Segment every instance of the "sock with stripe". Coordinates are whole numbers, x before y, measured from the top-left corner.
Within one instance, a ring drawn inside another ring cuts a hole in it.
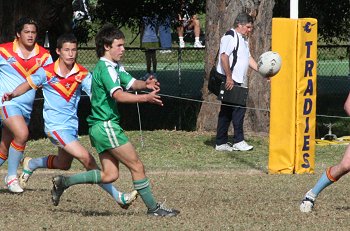
[[[8,176],[17,176],[17,170],[21,160],[23,158],[23,154],[25,147],[23,146],[24,147],[14,144],[16,143],[12,142],[9,149],[8,162]]]
[[[2,166],[2,165],[7,159],[7,155],[4,154],[0,152],[0,166]]]
[[[311,190],[312,193],[317,197],[320,192],[325,188],[332,184],[337,180],[333,179],[330,179],[330,169],[332,168],[328,168],[322,175],[318,181],[315,185]]]
[[[153,210],[157,207],[157,203],[151,191],[151,188],[150,183],[148,178],[143,178],[145,179],[137,180],[133,181],[134,186],[135,190],[137,190],[143,201],[147,207],[148,209]]]
[[[101,174],[100,170],[96,170],[98,169],[94,170],[89,170],[89,171],[76,174],[73,175],[68,177],[64,177],[63,184],[67,188],[73,185],[80,184],[88,184],[86,183],[93,184],[97,184],[101,183]]]

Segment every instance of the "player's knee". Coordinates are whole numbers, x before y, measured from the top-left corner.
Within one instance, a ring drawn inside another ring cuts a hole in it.
[[[101,172],[101,181],[104,183],[111,183],[115,181],[119,178],[119,173],[117,172]]]
[[[21,146],[25,146],[26,143],[28,139],[29,134],[27,132],[23,132],[23,134],[17,134],[15,135],[13,140],[16,144]]]

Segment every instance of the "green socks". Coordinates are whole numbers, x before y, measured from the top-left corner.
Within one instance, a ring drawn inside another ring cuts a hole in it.
[[[138,192],[148,209],[152,210],[156,208],[157,207],[157,203],[155,200],[151,191],[150,183],[148,178],[143,178],[145,179],[133,181],[134,187]]]
[[[90,170],[86,172],[76,174],[68,177],[64,177],[64,179],[63,183],[65,187],[69,187],[76,184],[87,184],[85,183],[96,184],[101,183],[101,174],[100,170],[96,170]]]

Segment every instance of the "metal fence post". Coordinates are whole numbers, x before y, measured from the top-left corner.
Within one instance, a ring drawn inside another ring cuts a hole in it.
[[[182,55],[182,48],[178,48],[178,81],[179,93],[179,97],[183,96],[182,95],[181,78],[181,73]],[[182,125],[181,127],[182,121],[182,112],[180,100],[178,100],[178,111],[179,115],[178,120],[178,124],[177,128],[178,130],[182,130]]]

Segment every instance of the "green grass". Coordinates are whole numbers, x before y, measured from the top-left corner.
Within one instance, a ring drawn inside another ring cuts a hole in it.
[[[350,179],[347,177],[323,191],[317,200],[314,213],[308,214],[299,213],[299,204],[305,192],[311,188],[326,167],[336,164],[342,157],[346,146],[316,146],[316,174],[288,175],[267,175],[268,157],[268,137],[246,134],[247,141],[255,146],[250,152],[214,152],[215,133],[207,133],[158,130],[157,131],[142,131],[143,147],[139,130],[126,132],[135,146],[145,166],[147,174],[151,178],[153,192],[158,201],[166,201],[167,206],[181,210],[179,217],[162,219],[147,217],[145,207],[140,198],[126,211],[119,208],[111,198],[97,187],[86,185],[78,185],[70,188],[63,194],[59,207],[52,206],[50,200],[51,177],[58,174],[68,175],[84,170],[76,160],[69,172],[39,170],[34,173],[24,194],[20,195],[9,194],[5,189],[0,189],[2,211],[0,213],[3,218],[0,228],[4,230],[91,230],[247,230],[348,230],[350,222],[347,218],[350,214],[348,198],[349,197],[348,186]],[[56,153],[56,148],[46,139],[27,142],[26,156],[34,157]],[[120,177],[115,184],[123,191],[130,191],[132,187],[129,171],[121,164]],[[81,136],[81,143],[97,157],[96,153],[90,144],[87,136]],[[0,172],[5,175],[6,163]]]
[[[215,134],[206,132],[202,133],[194,132],[176,131],[159,130],[155,131],[141,131],[127,131],[126,133],[136,148],[141,158],[149,170],[154,170],[205,171],[209,170],[216,171],[240,171],[255,170],[267,173],[268,165],[268,137],[251,135],[247,137],[247,142],[254,144],[254,150],[247,152],[217,152],[213,149],[215,142]],[[316,151],[317,160],[316,171],[323,171],[324,165],[337,163],[340,159],[341,155],[344,150],[344,146],[317,146]],[[44,153],[49,153],[54,151],[55,149],[48,139],[39,139],[41,140],[31,141],[27,144],[26,152],[33,157],[40,156]],[[79,139],[83,145],[89,149],[97,159],[98,156],[90,144],[88,136],[83,136]],[[143,139],[141,143],[141,133]],[[81,166],[78,162],[76,166]]]

